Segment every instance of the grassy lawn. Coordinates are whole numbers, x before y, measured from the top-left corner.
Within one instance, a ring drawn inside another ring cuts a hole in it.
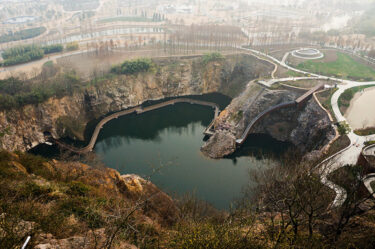
[[[365,146],[369,146],[370,145],[375,144],[375,141],[367,141],[363,144],[365,144]]]
[[[300,80],[298,81],[292,81],[284,82],[284,84],[297,87],[309,89],[317,85],[317,84],[316,80]]]
[[[362,81],[370,81],[375,79],[375,70],[360,63],[356,61],[348,55],[343,53],[337,52],[337,60],[332,62],[322,62],[311,60],[298,64],[297,67],[302,70],[320,74],[328,76],[334,76],[342,78],[355,80]]]
[[[285,73],[290,77],[304,77],[305,75],[301,73],[296,72],[291,70],[289,70]]]
[[[345,113],[347,108],[349,108],[350,104],[351,101],[356,93],[361,91],[362,90],[370,87],[374,87],[375,85],[368,85],[366,86],[361,86],[355,87],[345,90],[343,94],[339,97],[338,102],[339,108],[341,112],[341,113]]]

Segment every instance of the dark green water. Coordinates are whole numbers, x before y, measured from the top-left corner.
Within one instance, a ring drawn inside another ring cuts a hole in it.
[[[257,134],[251,135],[240,149],[230,158],[215,160],[207,158],[201,154],[200,149],[204,142],[203,131],[210,123],[214,115],[213,109],[208,107],[181,103],[171,106],[138,115],[134,114],[122,117],[111,121],[104,126],[100,133],[94,150],[108,167],[116,169],[122,174],[136,174],[149,179],[164,191],[170,194],[181,195],[194,192],[197,197],[208,202],[221,209],[227,209],[236,198],[241,197],[241,191],[246,185],[253,184],[249,180],[249,170],[271,166],[276,162],[268,158],[274,158],[286,151],[290,146],[286,143],[279,142],[266,135]],[[217,103],[223,110],[230,102],[230,98],[219,94],[209,94],[209,95],[189,97]],[[49,157],[55,157],[59,156],[59,150],[54,146],[41,145],[29,152]],[[97,122],[92,122],[87,128],[87,138],[89,138]],[[144,105],[149,105],[156,102],[149,102]]]
[[[265,135],[253,135],[235,155],[230,158],[218,160],[209,159],[201,154],[200,149],[203,143],[203,131],[210,123],[214,115],[213,110],[208,107],[180,103],[172,106],[139,115],[129,115],[110,122],[103,127],[94,150],[102,159],[107,166],[116,169],[122,174],[137,174],[145,178],[150,178],[152,182],[168,193],[181,195],[187,193],[195,192],[197,197],[207,201],[216,207],[224,209],[229,207],[230,203],[236,198],[241,196],[241,189],[249,183],[248,169],[255,169],[259,167],[265,167],[270,164],[270,160],[264,159],[262,155],[279,155],[289,146],[284,143],[280,143]],[[229,100],[218,94],[215,99],[217,103],[224,105],[228,104]],[[213,101],[212,96],[208,100]]]

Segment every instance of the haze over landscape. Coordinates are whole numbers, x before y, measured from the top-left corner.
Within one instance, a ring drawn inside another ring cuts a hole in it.
[[[76,0],[0,0],[0,248],[64,249],[69,248],[214,248],[375,248],[375,0]]]

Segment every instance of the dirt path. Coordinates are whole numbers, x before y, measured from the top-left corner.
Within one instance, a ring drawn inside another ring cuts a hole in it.
[[[351,102],[349,107],[345,114],[345,116],[353,129],[359,129],[369,127],[375,127],[375,113],[374,109],[375,105],[375,87],[371,87],[363,90],[365,91],[356,93],[354,97]]]

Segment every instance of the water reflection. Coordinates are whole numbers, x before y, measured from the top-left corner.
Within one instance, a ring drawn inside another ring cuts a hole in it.
[[[239,152],[229,158],[218,160],[212,160],[204,157],[199,150],[203,143],[203,131],[213,118],[214,114],[211,108],[207,107],[181,103],[172,106],[139,115],[126,116],[110,122],[102,129],[94,151],[101,156],[106,165],[116,169],[123,174],[137,174],[147,178],[151,175],[151,180],[165,191],[182,195],[187,192],[196,191],[198,197],[207,201],[219,208],[228,208],[232,200],[240,195],[242,187],[249,183],[248,170],[275,163],[272,159],[263,158],[263,151],[266,155],[279,154],[288,146],[263,135],[251,136],[249,140]]]
[[[249,170],[273,166],[277,161],[277,157],[289,148],[289,144],[276,141],[269,136],[256,134],[250,135],[242,147],[232,156],[219,160],[208,159],[200,153],[200,148],[203,143],[203,132],[214,116],[213,110],[209,107],[180,103],[175,105],[142,114],[125,116],[111,121],[104,126],[99,135],[95,150],[107,166],[116,169],[122,174],[137,174],[145,178],[151,178],[152,182],[168,193],[181,195],[195,191],[197,197],[206,201],[218,208],[227,209],[231,202],[241,195],[242,188],[254,184],[249,179]],[[189,97],[217,103],[223,109],[231,100],[227,97],[216,94],[204,95],[206,96]],[[41,145],[32,152],[46,156],[55,156],[51,147]],[[95,125],[94,121],[86,132],[88,135]],[[156,102],[145,103],[152,104]]]

